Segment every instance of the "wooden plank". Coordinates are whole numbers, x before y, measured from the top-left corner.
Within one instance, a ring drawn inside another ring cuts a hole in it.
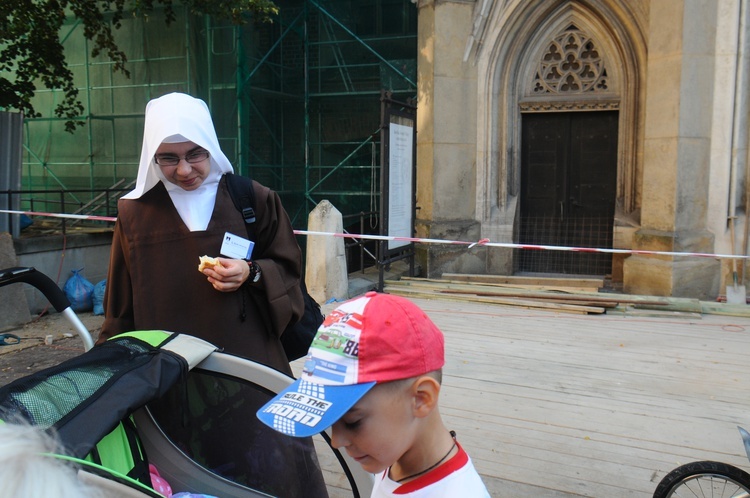
[[[703,301],[700,302],[701,308],[701,312],[707,314],[721,315],[743,317],[750,318],[750,306],[741,304],[734,304],[716,303]]]
[[[605,309],[599,306],[586,306],[551,303],[526,299],[472,296],[467,295],[459,296],[455,296],[447,295],[437,291],[422,290],[396,286],[388,286],[384,290],[389,293],[410,297],[415,297],[445,299],[460,300],[464,301],[515,306],[552,311],[580,313],[593,313],[597,314],[604,313]]]
[[[690,313],[702,313],[702,303],[696,299],[655,296],[628,295],[613,293],[553,291],[560,295],[590,296],[599,299],[617,299],[623,303],[632,304],[635,308],[675,311]],[[452,281],[445,281],[437,279],[425,279],[410,277],[395,281],[388,281],[389,284],[426,287],[433,288],[436,284],[445,289],[484,290],[501,293],[507,292],[502,288],[488,283],[471,283]],[[547,291],[527,290],[529,296],[539,296],[546,295]],[[737,307],[741,310],[745,308],[741,305],[728,305]],[[720,307],[715,309],[722,310],[720,303],[716,303]],[[517,288],[516,292],[525,292]]]
[[[588,287],[597,288],[604,286],[604,279],[578,278],[574,277],[568,278],[535,277],[473,274],[443,273],[442,278],[450,280],[463,281],[479,283],[510,284],[556,286]]]
[[[496,291],[500,292],[504,291],[517,293],[522,292],[555,292],[568,295],[576,294],[589,295],[599,295],[598,290],[589,288],[579,288],[552,286],[548,287],[532,287],[520,285],[502,285],[487,283],[477,283],[436,279],[431,279],[412,277],[403,277],[398,280],[386,280],[385,284],[432,288],[439,286],[445,289],[455,289]]]
[[[669,304],[666,306],[655,306],[648,304],[642,304],[633,303],[632,306],[638,309],[662,311],[672,311],[688,313],[694,313],[701,314],[702,310],[700,301],[696,299],[679,299],[669,298]]]
[[[573,304],[578,301],[582,304],[595,305],[599,303],[612,307],[613,303],[659,306],[667,306],[671,302],[665,298],[643,298],[617,294],[585,293],[573,293],[554,291],[545,291],[510,289],[487,284],[481,285],[467,284],[437,280],[411,278],[404,280],[393,281],[387,280],[386,284],[392,286],[404,286],[429,290],[437,290],[443,293],[456,294],[471,294],[488,297],[507,297],[537,299],[551,302],[558,301],[565,301]]]
[[[459,294],[472,293],[479,296],[524,297],[552,301],[564,301],[572,303],[579,302],[584,303],[600,303],[614,306],[618,304],[629,304],[650,305],[667,306],[669,303],[665,301],[641,301],[629,299],[626,296],[621,298],[616,295],[608,295],[609,297],[571,295],[556,295],[552,293],[541,293],[531,292],[523,293],[503,292],[469,291],[450,289],[446,289],[439,292],[454,294]]]
[[[691,319],[702,319],[702,314],[689,311],[680,311],[664,309],[642,309],[631,306],[626,306],[619,305],[615,307],[607,310],[607,314],[614,315],[628,316],[633,318],[640,317],[676,318]]]
[[[402,282],[418,282],[423,283],[427,282],[456,285],[481,286],[492,288],[503,288],[522,289],[542,291],[554,291],[574,293],[586,293],[595,294],[599,292],[599,287],[567,285],[548,285],[508,284],[489,282],[478,282],[463,280],[439,279],[434,279],[418,277],[402,277],[397,281]]]

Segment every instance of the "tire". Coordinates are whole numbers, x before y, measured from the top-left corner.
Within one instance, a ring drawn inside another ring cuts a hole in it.
[[[750,498],[750,474],[732,465],[710,461],[700,461],[683,465],[673,470],[662,479],[653,494],[653,498],[702,498],[706,497],[717,498]]]

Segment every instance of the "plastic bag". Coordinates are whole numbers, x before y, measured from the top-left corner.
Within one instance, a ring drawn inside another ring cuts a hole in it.
[[[19,219],[20,223],[20,230],[22,230],[32,225],[33,224],[33,220],[25,214],[21,214]]]
[[[74,274],[66,281],[63,290],[71,304],[72,311],[78,312],[91,311],[93,307],[93,300],[92,298],[94,285],[79,273],[84,269],[82,268],[78,270],[70,270]]]
[[[99,282],[94,286],[93,291],[92,299],[93,303],[93,311],[94,315],[104,315],[103,301],[106,288],[106,279]]]

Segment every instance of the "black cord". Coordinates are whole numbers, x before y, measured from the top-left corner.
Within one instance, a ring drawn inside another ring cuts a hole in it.
[[[437,467],[446,460],[451,453],[456,447],[457,443],[455,439],[456,434],[454,430],[449,432],[454,440],[453,444],[447,453],[439,460],[434,464],[426,469],[417,473],[404,477],[395,481],[395,482],[400,483],[407,480],[420,476],[429,472]]]

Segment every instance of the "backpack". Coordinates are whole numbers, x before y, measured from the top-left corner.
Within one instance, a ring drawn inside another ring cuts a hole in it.
[[[305,304],[303,317],[296,323],[288,325],[282,334],[280,339],[287,357],[290,362],[306,355],[318,329],[324,319],[320,309],[320,305],[309,295],[303,278],[300,278],[300,286]],[[230,195],[235,206],[242,215],[245,222],[248,239],[255,242],[255,224],[256,220],[255,207],[255,192],[250,178],[243,176],[231,174],[227,174],[227,184]]]

